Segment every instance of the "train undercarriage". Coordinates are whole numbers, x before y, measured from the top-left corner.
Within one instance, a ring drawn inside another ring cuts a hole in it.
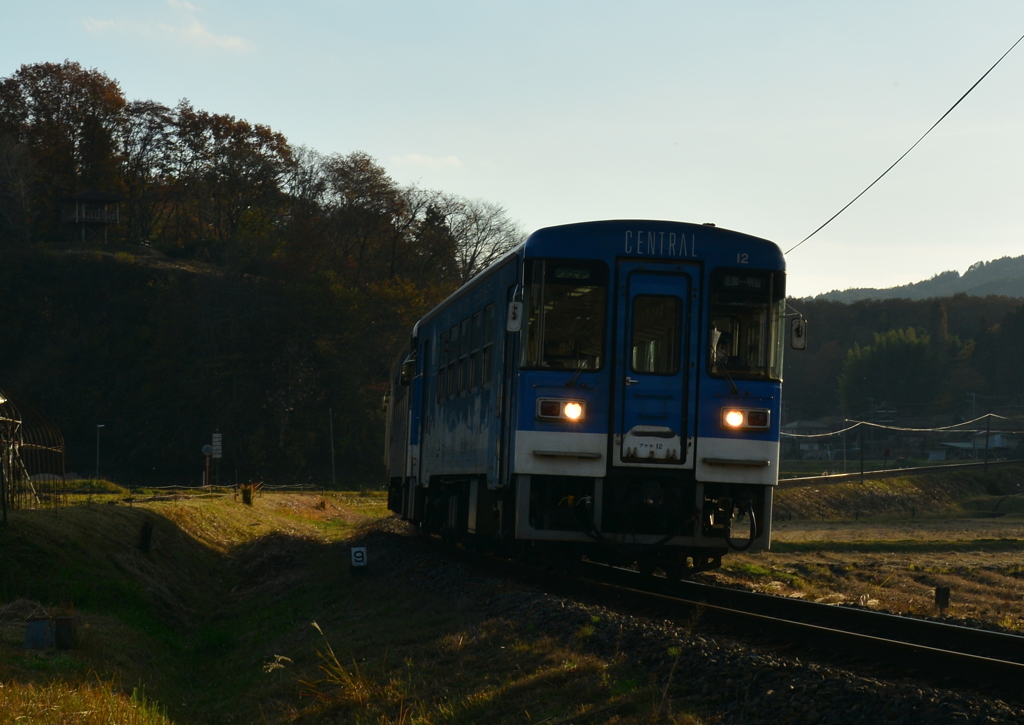
[[[425,488],[397,478],[392,480],[388,506],[419,527],[422,532],[471,546],[496,548],[541,563],[570,571],[582,559],[618,566],[633,567],[648,575],[660,571],[670,578],[683,578],[720,567],[722,557],[726,552],[768,547],[772,490],[769,486],[720,483],[704,483],[662,475],[591,478],[573,476],[537,475],[514,477],[513,486],[497,489],[488,488],[482,476],[437,478]]]

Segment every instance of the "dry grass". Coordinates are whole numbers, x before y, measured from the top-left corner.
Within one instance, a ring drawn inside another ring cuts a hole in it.
[[[164,713],[146,700],[145,696],[138,693],[127,695],[104,683],[86,683],[72,684],[57,682],[42,684],[10,682],[0,684],[0,725],[14,724],[25,725],[163,725],[171,723]]]
[[[783,489],[778,492],[780,516],[774,523],[772,551],[726,557],[723,569],[709,578],[746,585],[758,590],[829,603],[853,603],[881,610],[919,615],[939,615],[933,599],[936,586],[951,588],[951,602],[946,617],[980,620],[1015,631],[1024,631],[1024,517],[1021,512],[1023,475],[1019,469],[1005,469],[983,477],[977,474],[950,474],[920,478]]]
[[[487,620],[474,629],[448,633],[433,641],[431,651],[390,664],[387,656],[367,663],[340,659],[317,624],[313,625],[323,639],[317,649],[320,679],[303,681],[303,693],[313,703],[291,712],[288,721],[341,721],[358,725],[385,725],[461,723],[590,723],[700,725],[700,721],[688,713],[676,713],[668,694],[672,678],[661,684],[632,670],[623,659],[609,662],[558,643],[544,636],[526,639],[516,635],[514,622]],[[291,665],[282,657],[267,666],[268,671]]]
[[[0,604],[17,605],[22,618],[0,616],[0,684],[13,706],[0,701],[0,723],[9,711],[28,718],[17,722],[75,722],[76,713],[107,708],[108,722],[417,724],[467,723],[699,723],[672,700],[671,673],[657,678],[620,655],[604,659],[588,652],[594,628],[584,625],[572,633],[527,632],[516,621],[485,618],[443,583],[430,586],[433,565],[399,537],[367,537],[367,525],[385,515],[383,494],[264,494],[249,507],[227,495],[204,497],[163,496],[131,505],[94,502],[57,511],[14,512],[10,528],[0,531]],[[1017,511],[1017,480],[1003,472],[994,478],[958,478],[780,489],[772,552],[732,554],[711,578],[823,602],[852,602],[898,612],[931,613],[935,585],[952,589],[951,617],[971,617],[1022,630],[1024,519]],[[68,653],[22,651],[23,619],[34,605],[74,604],[82,623],[81,647]],[[371,575],[353,579],[347,572],[348,545],[355,540],[370,544]],[[167,713],[133,702],[131,692],[142,686]],[[155,526],[149,553],[139,550],[139,528],[147,521]]]
[[[515,621],[488,620],[443,586],[422,587],[432,572],[419,547],[396,537],[366,538],[368,525],[386,514],[383,494],[266,494],[247,507],[229,495],[201,498],[163,495],[129,505],[96,502],[57,511],[16,512],[7,530],[0,529],[0,605],[19,599],[48,606],[72,601],[81,620],[82,644],[71,652],[26,652],[20,648],[24,618],[0,623],[0,684],[43,713],[53,692],[104,700],[112,722],[131,722],[132,690],[141,686],[167,713],[167,723],[416,723],[657,723],[694,725],[698,721],[672,701],[668,682],[656,680],[621,656],[608,661],[588,654],[586,627],[568,641],[522,631]],[[370,543],[371,575],[352,579],[347,570],[349,542]],[[139,550],[141,525],[148,520],[154,528],[149,552]]]

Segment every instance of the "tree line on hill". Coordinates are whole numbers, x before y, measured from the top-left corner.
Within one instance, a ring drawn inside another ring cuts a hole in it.
[[[215,430],[224,436],[224,458],[217,470],[220,480],[322,481],[330,477],[332,448],[341,481],[377,482],[381,476],[384,421],[381,404],[392,362],[417,318],[525,235],[500,205],[398,184],[365,152],[328,155],[290,145],[284,136],[265,126],[195,109],[185,100],[172,108],[150,101],[127,101],[113,79],[73,63],[24,65],[0,83],[0,385],[50,417],[65,432],[71,468],[89,474],[99,457],[100,473],[126,483],[199,481],[204,462],[200,450]],[[938,416],[953,420],[990,410],[1012,412],[1024,402],[1024,310],[1018,297],[956,295],[928,300],[792,301],[810,321],[809,349],[786,356],[785,420],[829,417],[869,418],[872,406],[886,402],[906,416]],[[108,245],[80,244],[62,218],[61,200],[86,189],[107,192],[121,198],[121,223],[110,228]]]
[[[988,412],[1018,413],[1024,405],[1024,382],[1020,373],[1020,361],[1024,359],[1024,307],[1020,298],[991,295],[980,297],[958,294],[948,297],[919,300],[900,299],[864,300],[850,304],[822,299],[806,299],[792,302],[809,320],[808,350],[790,353],[786,358],[783,397],[787,420],[837,417],[870,421],[873,408],[885,403],[903,419],[934,417],[951,423]]]
[[[341,477],[366,477],[380,472],[383,422],[381,402],[392,360],[417,317],[526,236],[499,204],[397,183],[366,153],[327,154],[291,145],[282,133],[234,117],[200,110],[183,100],[174,107],[126,99],[115,79],[67,61],[24,65],[0,83],[0,295],[4,312],[0,332],[0,381],[50,416],[65,431],[71,467],[91,472],[93,432],[102,454],[101,473],[140,480],[195,477],[199,450],[215,429],[224,435],[223,477],[303,480],[329,473],[331,427]],[[107,245],[84,244],[62,214],[68,198],[88,190],[119,198],[120,223],[106,227]]]
[[[815,298],[849,303],[869,299],[883,299],[898,298],[918,300],[952,296],[961,293],[980,297],[992,295],[1011,297],[1024,297],[1024,256],[1014,257],[1005,257],[987,262],[981,261],[975,263],[962,275],[953,270],[940,273],[926,280],[884,289],[870,288],[852,288],[844,290],[835,290],[815,296]]]
[[[404,279],[422,286],[463,281],[524,236],[500,205],[410,186],[401,187],[365,152],[325,155],[307,148],[292,146],[280,132],[232,116],[197,110],[185,99],[173,108],[151,101],[127,101],[114,79],[69,61],[21,66],[12,76],[0,80],[0,232],[9,243],[71,242],[71,228],[63,221],[61,199],[90,189],[121,197],[121,223],[109,230],[113,242],[147,245],[173,256],[208,262],[232,270],[284,279],[332,272],[343,282],[357,287],[374,281]]]

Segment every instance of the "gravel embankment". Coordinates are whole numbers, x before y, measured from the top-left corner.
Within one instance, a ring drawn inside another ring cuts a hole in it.
[[[407,570],[421,588],[466,603],[471,601],[486,616],[504,619],[526,632],[541,632],[611,660],[619,652],[666,683],[671,675],[670,695],[680,708],[690,708],[711,723],[750,725],[792,723],[878,724],[1024,723],[1024,707],[971,692],[932,687],[913,680],[882,679],[836,666],[817,663],[734,637],[701,632],[699,623],[689,628],[685,622],[659,621],[557,596],[504,580],[450,560],[409,537],[404,523],[388,518],[366,537],[373,549],[375,570],[395,576]],[[594,632],[584,641],[571,636],[585,626]]]

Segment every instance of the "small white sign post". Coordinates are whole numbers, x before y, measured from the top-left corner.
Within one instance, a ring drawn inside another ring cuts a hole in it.
[[[366,574],[368,566],[367,547],[363,546],[351,547],[351,551],[350,573],[354,576],[360,576]]]

